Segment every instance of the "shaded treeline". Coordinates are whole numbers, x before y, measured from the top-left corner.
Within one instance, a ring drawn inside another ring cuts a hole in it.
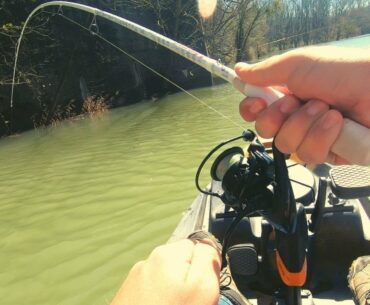
[[[67,8],[51,8],[33,18],[24,38],[20,52],[13,109],[10,109],[10,89],[15,47],[22,23],[37,5],[47,1],[33,0],[0,0],[0,135],[21,131],[37,126],[44,125],[94,109],[95,100],[99,110],[104,102],[108,107],[127,105],[145,99],[155,100],[162,95],[178,90],[169,83],[91,33],[97,32],[126,52],[186,89],[210,85],[210,75],[202,69],[144,38],[112,23],[98,18],[96,28],[91,15]],[[121,16],[163,34],[229,65],[242,60],[254,60],[287,49],[370,33],[370,0],[219,0],[216,12],[210,20],[204,20],[198,16],[196,0],[82,0],[77,2],[94,6]],[[92,31],[87,31],[65,19],[69,18]]]
[[[0,50],[1,54],[0,71],[0,135],[17,132],[38,126],[51,124],[56,121],[82,113],[88,109],[93,109],[85,102],[97,100],[100,108],[103,99],[109,108],[131,104],[144,99],[156,100],[159,96],[179,90],[117,49],[90,32],[96,32],[116,45],[127,53],[184,88],[189,89],[198,86],[208,86],[212,82],[209,73],[160,46],[124,28],[98,17],[95,26],[92,15],[73,9],[55,7],[47,9],[32,19],[22,43],[19,56],[13,109],[10,108],[10,92],[15,49],[22,23],[36,6],[47,1],[27,0],[1,0],[0,5]],[[199,51],[204,52],[204,46],[198,24],[197,5],[195,1],[164,1],[158,6],[156,1],[85,1],[77,2],[94,6],[131,20],[183,43]],[[71,19],[92,31],[88,31],[73,23],[69,22],[66,18]]]

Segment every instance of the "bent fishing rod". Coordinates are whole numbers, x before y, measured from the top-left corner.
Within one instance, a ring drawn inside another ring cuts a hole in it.
[[[234,70],[221,64],[221,63],[202,54],[169,38],[121,17],[93,7],[77,3],[62,1],[51,1],[40,5],[34,9],[28,17],[22,29],[20,37],[17,44],[16,53],[18,55],[23,35],[28,23],[37,11],[47,7],[67,7],[83,11],[92,14],[95,20],[96,16],[106,19],[130,30],[172,51],[181,56],[202,67],[211,73],[223,79],[232,84],[235,88],[246,96],[263,98],[269,105],[276,101],[284,96],[284,94],[270,87],[260,87],[251,85],[244,82],[237,76]],[[341,132],[330,150],[335,154],[352,163],[366,165],[370,165],[370,129],[345,117]],[[11,92],[11,109],[13,108],[14,86],[17,63],[18,59],[16,55],[13,73],[13,80]]]

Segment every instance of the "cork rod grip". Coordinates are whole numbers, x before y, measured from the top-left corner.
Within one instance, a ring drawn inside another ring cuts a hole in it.
[[[370,129],[345,117],[343,127],[337,139],[331,148],[331,151],[337,155],[354,164],[369,166],[370,164]],[[234,78],[233,84],[236,89],[247,96],[255,97],[259,97],[265,100],[269,105],[284,96],[284,94],[270,87],[259,87],[250,85],[245,83],[238,78]]]

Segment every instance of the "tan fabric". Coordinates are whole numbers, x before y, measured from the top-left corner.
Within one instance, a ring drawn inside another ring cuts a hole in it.
[[[370,256],[365,256],[357,259],[353,262],[348,275],[349,286],[353,294],[354,299],[357,305],[370,305]]]

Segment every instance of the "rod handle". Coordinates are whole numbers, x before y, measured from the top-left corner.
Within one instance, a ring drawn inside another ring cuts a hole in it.
[[[331,148],[332,152],[351,163],[360,165],[369,166],[370,164],[370,129],[345,117],[343,126],[339,135]],[[269,105],[284,96],[284,94],[270,87],[259,87],[247,84],[238,78],[234,78],[233,83],[235,88],[246,96],[257,97],[264,99]]]

